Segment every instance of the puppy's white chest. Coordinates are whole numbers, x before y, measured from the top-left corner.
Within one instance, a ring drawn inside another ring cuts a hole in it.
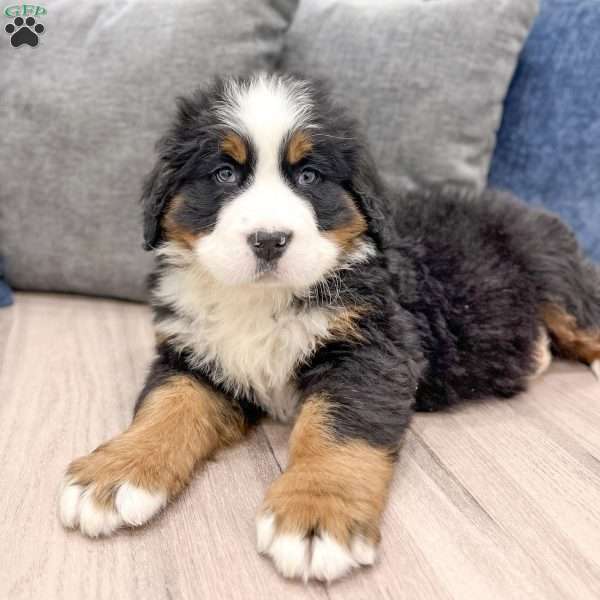
[[[248,306],[235,311],[220,311],[202,323],[200,334],[204,341],[196,344],[196,349],[212,359],[218,366],[217,379],[233,392],[244,392],[253,391],[256,399],[271,415],[284,421],[294,415],[299,396],[293,381],[297,368],[313,354],[320,340],[327,336],[329,325],[329,314],[321,309],[299,314],[291,307],[277,313],[264,306]]]
[[[294,382],[298,367],[312,356],[321,342],[328,338],[332,314],[331,309],[319,308],[298,310],[290,301],[288,296],[275,297],[272,291],[248,289],[243,293],[237,291],[216,295],[211,289],[200,285],[188,274],[182,271],[167,273],[158,286],[156,295],[176,306],[176,315],[157,323],[159,333],[168,336],[178,348],[192,350],[192,366],[210,369],[212,378],[233,394],[253,394],[256,401],[275,418],[286,420],[294,415],[300,397]]]

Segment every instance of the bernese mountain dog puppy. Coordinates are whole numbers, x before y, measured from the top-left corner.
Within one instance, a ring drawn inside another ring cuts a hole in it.
[[[109,535],[122,526],[138,526],[148,521],[182,491],[198,466],[220,448],[238,442],[262,415],[293,421],[287,469],[269,489],[257,517],[257,546],[284,576],[332,581],[358,566],[373,564],[380,535],[380,523],[403,433],[414,410],[436,410],[462,400],[516,395],[549,366],[553,353],[584,362],[600,372],[600,272],[584,259],[571,232],[557,217],[527,207],[503,193],[485,192],[478,197],[456,192],[392,193],[385,189],[354,122],[317,85],[290,76],[261,74],[252,77],[225,79],[181,102],[175,122],[158,146],[158,161],[145,184],[143,195],[145,246],[157,255],[151,290],[156,336],[156,357],[138,401],[131,428],[69,466],[61,494],[60,513],[63,524],[90,536]]]

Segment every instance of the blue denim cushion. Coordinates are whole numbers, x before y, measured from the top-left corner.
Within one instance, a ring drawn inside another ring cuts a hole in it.
[[[489,176],[489,185],[509,189],[530,203],[542,205],[559,214],[573,227],[586,251],[595,260],[600,261],[600,0],[542,0],[540,13],[526,44],[505,102],[505,111]]]
[[[2,257],[0,257],[0,308],[2,307],[11,305],[13,302],[12,293],[10,288],[6,282],[4,278],[4,261]]]

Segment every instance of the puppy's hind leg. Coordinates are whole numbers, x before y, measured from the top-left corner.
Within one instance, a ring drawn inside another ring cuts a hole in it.
[[[558,216],[542,211],[529,209],[524,211],[522,207],[513,213],[509,211],[510,221],[507,227],[512,233],[512,241],[526,265],[529,280],[537,290],[541,317],[552,339],[554,353],[566,358],[580,361],[592,367],[597,375],[600,370],[598,363],[600,356],[600,267],[587,259],[581,249],[574,234]]]
[[[540,335],[535,345],[533,356],[533,362],[535,366],[535,370],[530,377],[530,380],[534,380],[538,378],[547,371],[550,366],[552,361],[551,342],[546,329],[543,326],[540,331]]]
[[[548,304],[543,307],[542,313],[545,324],[552,337],[553,342],[558,354],[565,358],[582,362],[590,366],[595,375],[600,379],[600,328],[586,329],[579,326],[575,317],[567,313],[565,309],[555,304]]]

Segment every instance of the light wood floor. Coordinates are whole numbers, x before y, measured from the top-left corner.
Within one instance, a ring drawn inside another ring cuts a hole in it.
[[[148,309],[140,305],[57,295],[18,294],[15,307],[0,310],[0,600],[43,599],[245,599],[309,598],[338,600],[367,599],[593,599],[600,599],[600,385],[585,368],[559,362],[521,398],[467,405],[451,412],[417,416],[406,440],[384,524],[379,564],[330,587],[284,582],[254,550],[253,516],[266,488],[286,463],[287,428],[270,422],[260,427],[247,442],[222,454],[199,474],[190,488],[151,526],[94,542],[62,529],[55,514],[58,486],[65,464],[126,427],[153,348]]]

